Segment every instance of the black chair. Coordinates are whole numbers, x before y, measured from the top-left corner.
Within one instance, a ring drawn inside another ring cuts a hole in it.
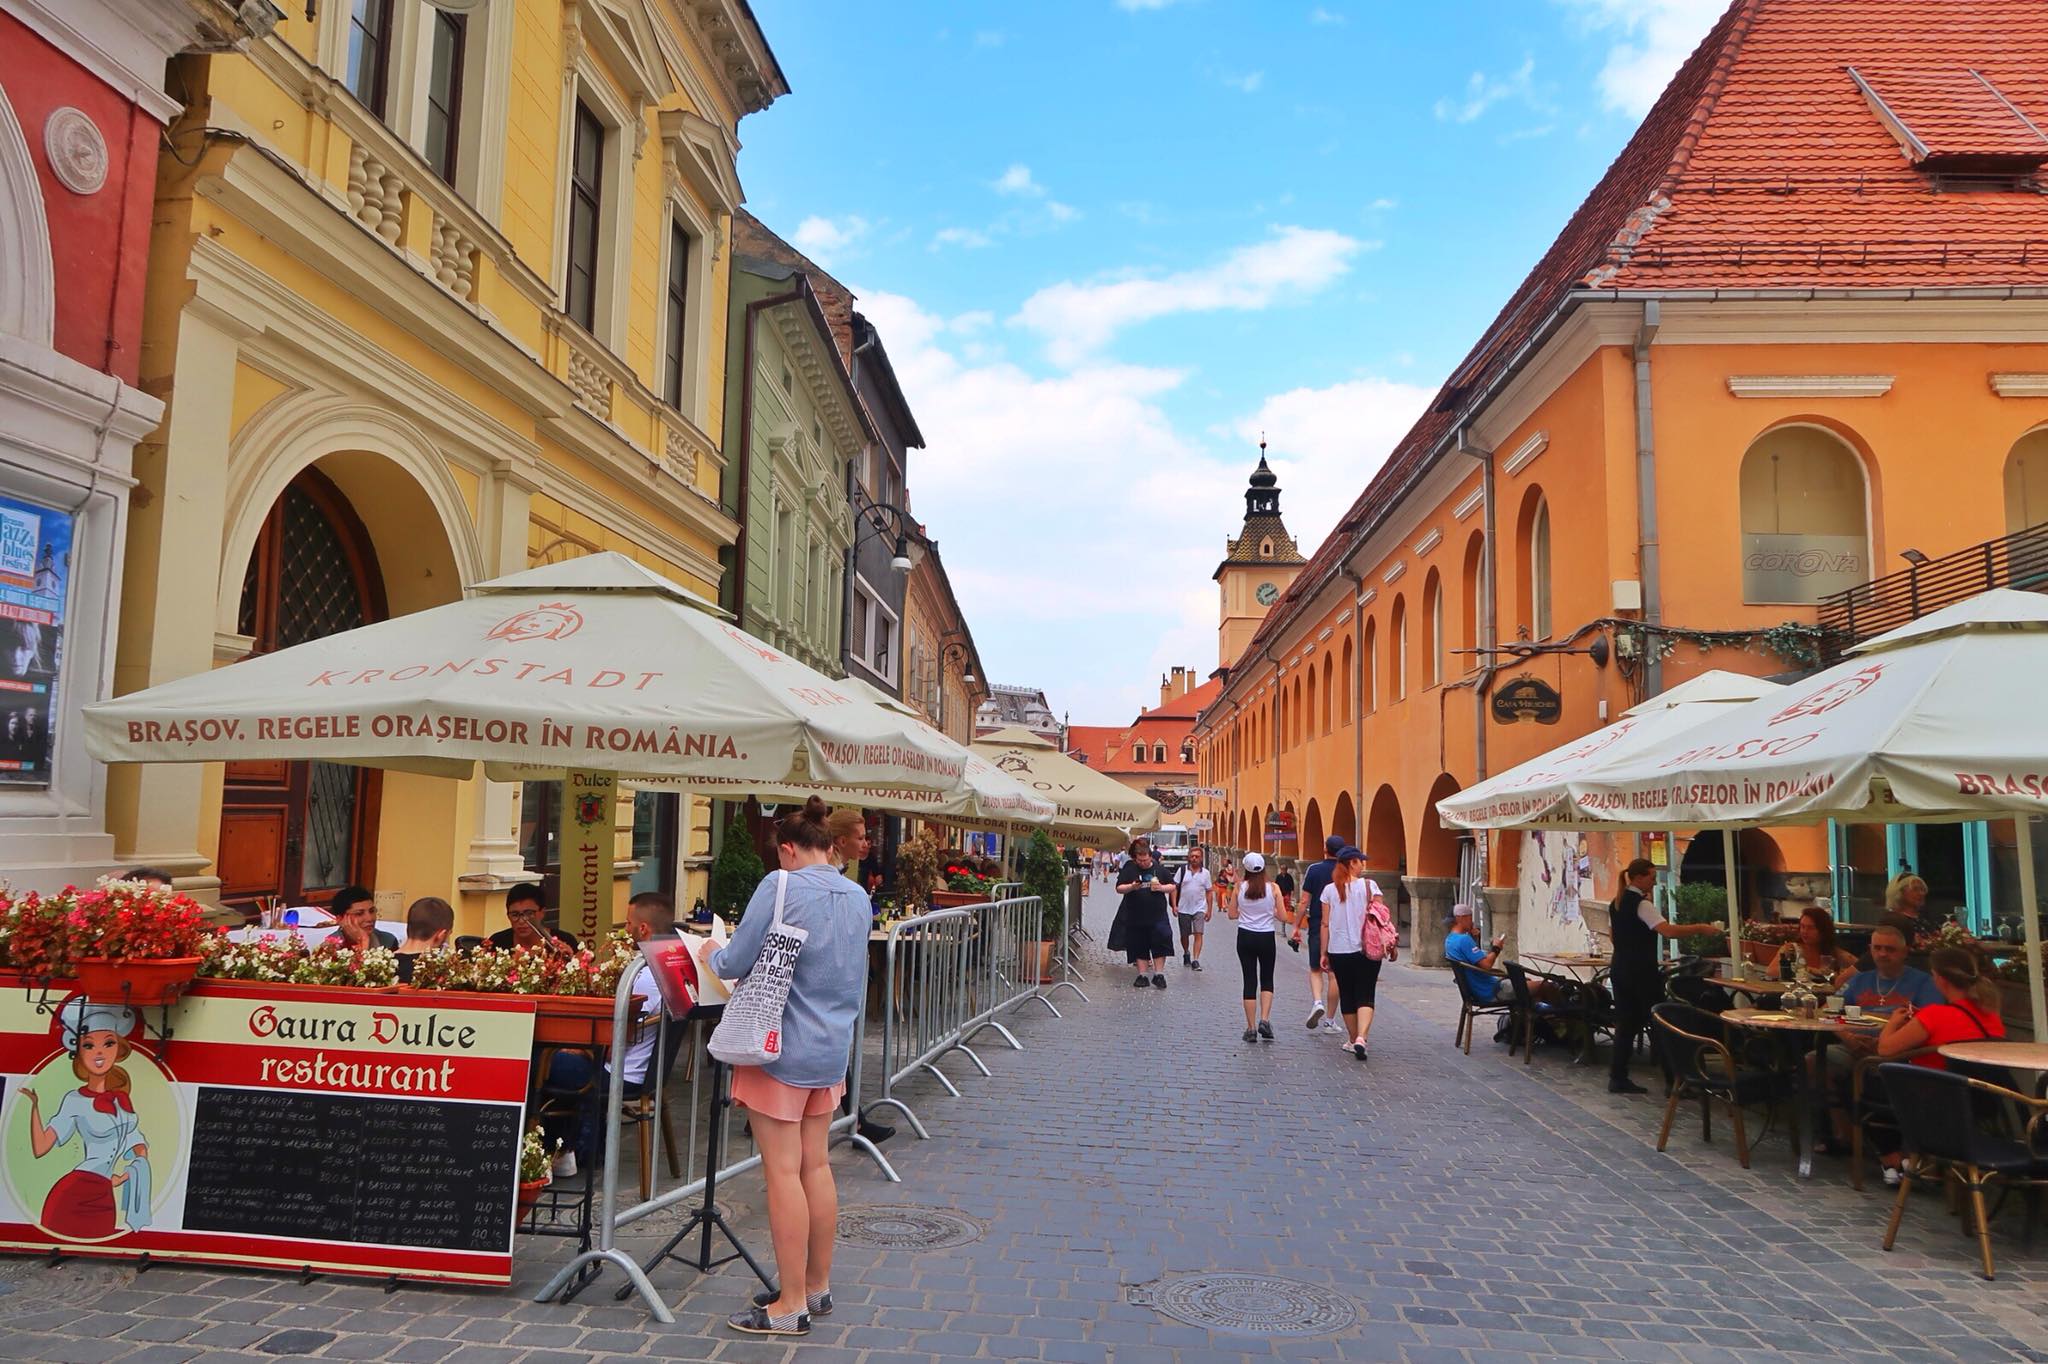
[[[1652,1048],[1672,1085],[1656,1149],[1664,1152],[1679,1104],[1694,1097],[1701,1103],[1702,1141],[1711,1142],[1711,1106],[1718,1102],[1728,1109],[1741,1166],[1750,1168],[1750,1147],[1744,1109],[1761,1105],[1768,1109],[1791,1094],[1792,1076],[1756,1063],[1731,1047],[1719,1016],[1678,1001],[1667,1001],[1651,1007]]]
[[[462,953],[468,953],[483,945],[486,940],[483,936],[469,935],[455,937],[453,945],[456,951]]]
[[[1461,1009],[1453,1046],[1462,1045],[1466,1055],[1470,1054],[1474,1019],[1483,1016],[1508,1016],[1511,1036],[1515,1014],[1518,1008],[1510,991],[1503,993],[1501,978],[1465,963],[1451,962],[1451,968],[1461,1001]],[[1483,976],[1495,982],[1493,1001],[1482,1001],[1473,983],[1474,976]]]
[[[1889,1096],[1881,1084],[1871,1079],[1875,1067],[1892,1062],[1903,1062],[1938,1051],[1933,1047],[1923,1047],[1899,1053],[1888,1058],[1871,1053],[1857,1057],[1850,1071],[1849,1108],[1851,1135],[1851,1184],[1859,1192],[1864,1188],[1865,1157],[1868,1139],[1873,1132],[1898,1133],[1899,1125]]]
[[[1914,1178],[1936,1173],[1955,1179],[1969,1199],[1968,1220],[1978,1240],[1984,1277],[1993,1280],[1995,1273],[1984,1194],[1994,1184],[2026,1188],[2030,1230],[2037,1191],[2048,1186],[2048,1102],[1972,1077],[1918,1065],[1889,1062],[1879,1068],[1882,1084],[1893,1105],[1909,1167],[1901,1183],[1881,1246],[1888,1251],[1893,1248]]]
[[[1718,1015],[1733,1007],[1733,998],[1727,990],[1699,976],[1680,973],[1667,978],[1666,991],[1671,998],[1701,1011]]]
[[[1539,1019],[1556,1024],[1576,1023],[1586,1030],[1586,1042],[1580,1053],[1581,1062],[1590,1054],[1594,1004],[1592,992],[1583,985],[1556,977],[1542,977],[1557,986],[1564,996],[1562,1000],[1539,1000],[1529,982],[1529,972],[1518,962],[1508,962],[1504,964],[1513,993],[1515,1010],[1519,1013],[1522,1026],[1521,1039],[1525,1065],[1530,1064],[1536,1025]]]

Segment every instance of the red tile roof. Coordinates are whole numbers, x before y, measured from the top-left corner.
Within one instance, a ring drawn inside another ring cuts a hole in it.
[[[2010,160],[2034,166],[2048,162],[2048,138],[2033,119],[2044,111],[2041,82],[2024,78],[2010,95],[1986,71],[1963,65],[1885,63],[1849,68],[1868,102],[1915,163]]]
[[[1098,771],[1107,771],[1112,757],[1117,755],[1128,735],[1128,727],[1068,725],[1067,749],[1088,766]]]
[[[1222,686],[1222,678],[1211,678],[1182,695],[1163,705],[1142,713],[1140,721],[1156,719],[1192,719],[1220,693]]]
[[[1287,625],[1295,608],[1322,588],[1361,533],[1394,513],[1406,485],[1419,476],[1520,352],[1578,299],[1629,290],[1660,294],[1739,290],[1779,291],[2048,286],[2048,195],[2018,187],[1986,192],[1949,192],[1913,165],[1848,70],[1886,72],[1941,145],[1959,147],[1980,134],[1981,102],[1934,119],[1932,91],[1959,71],[1982,72],[2036,127],[2048,127],[2048,5],[2041,0],[1735,0],[1668,85],[1637,131],[1414,426],[1281,597],[1243,653],[1247,663]],[[1927,73],[1920,84],[1900,82],[1903,71]]]

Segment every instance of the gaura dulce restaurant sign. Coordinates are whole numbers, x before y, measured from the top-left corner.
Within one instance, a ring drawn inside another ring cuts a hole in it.
[[[164,1015],[70,997],[50,1016],[18,982],[0,981],[0,1249],[368,1274],[484,1284],[509,1283],[520,1142],[534,1018],[531,1000],[421,996],[222,982],[202,982],[168,1011],[171,1042],[162,1041]]]

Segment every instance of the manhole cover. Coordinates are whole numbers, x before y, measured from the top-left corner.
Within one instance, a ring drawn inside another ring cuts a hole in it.
[[[940,1249],[963,1245],[980,1239],[984,1233],[982,1224],[952,1211],[912,1205],[861,1205],[841,1209],[838,1225],[838,1240],[847,1243],[893,1249]]]
[[[1132,1303],[1149,1307],[1186,1324],[1221,1331],[1266,1336],[1305,1337],[1328,1335],[1356,1324],[1356,1309],[1348,1299],[1330,1290],[1279,1277],[1220,1273],[1191,1275],[1145,1285],[1132,1291]]]
[[[257,1349],[266,1354],[279,1355],[308,1355],[334,1341],[337,1337],[335,1332],[302,1329],[290,1329],[275,1333],[258,1344]]]

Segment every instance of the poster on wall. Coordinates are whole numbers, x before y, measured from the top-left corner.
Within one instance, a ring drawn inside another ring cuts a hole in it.
[[[68,513],[0,494],[0,787],[48,787],[51,783],[52,723],[63,639],[73,524]]]
[[[162,1041],[163,1013],[0,984],[0,1248],[348,1273],[494,1285],[510,1282],[520,1146],[534,1015],[531,1000],[416,1001],[354,991],[202,983],[169,1011],[171,1041]]]

